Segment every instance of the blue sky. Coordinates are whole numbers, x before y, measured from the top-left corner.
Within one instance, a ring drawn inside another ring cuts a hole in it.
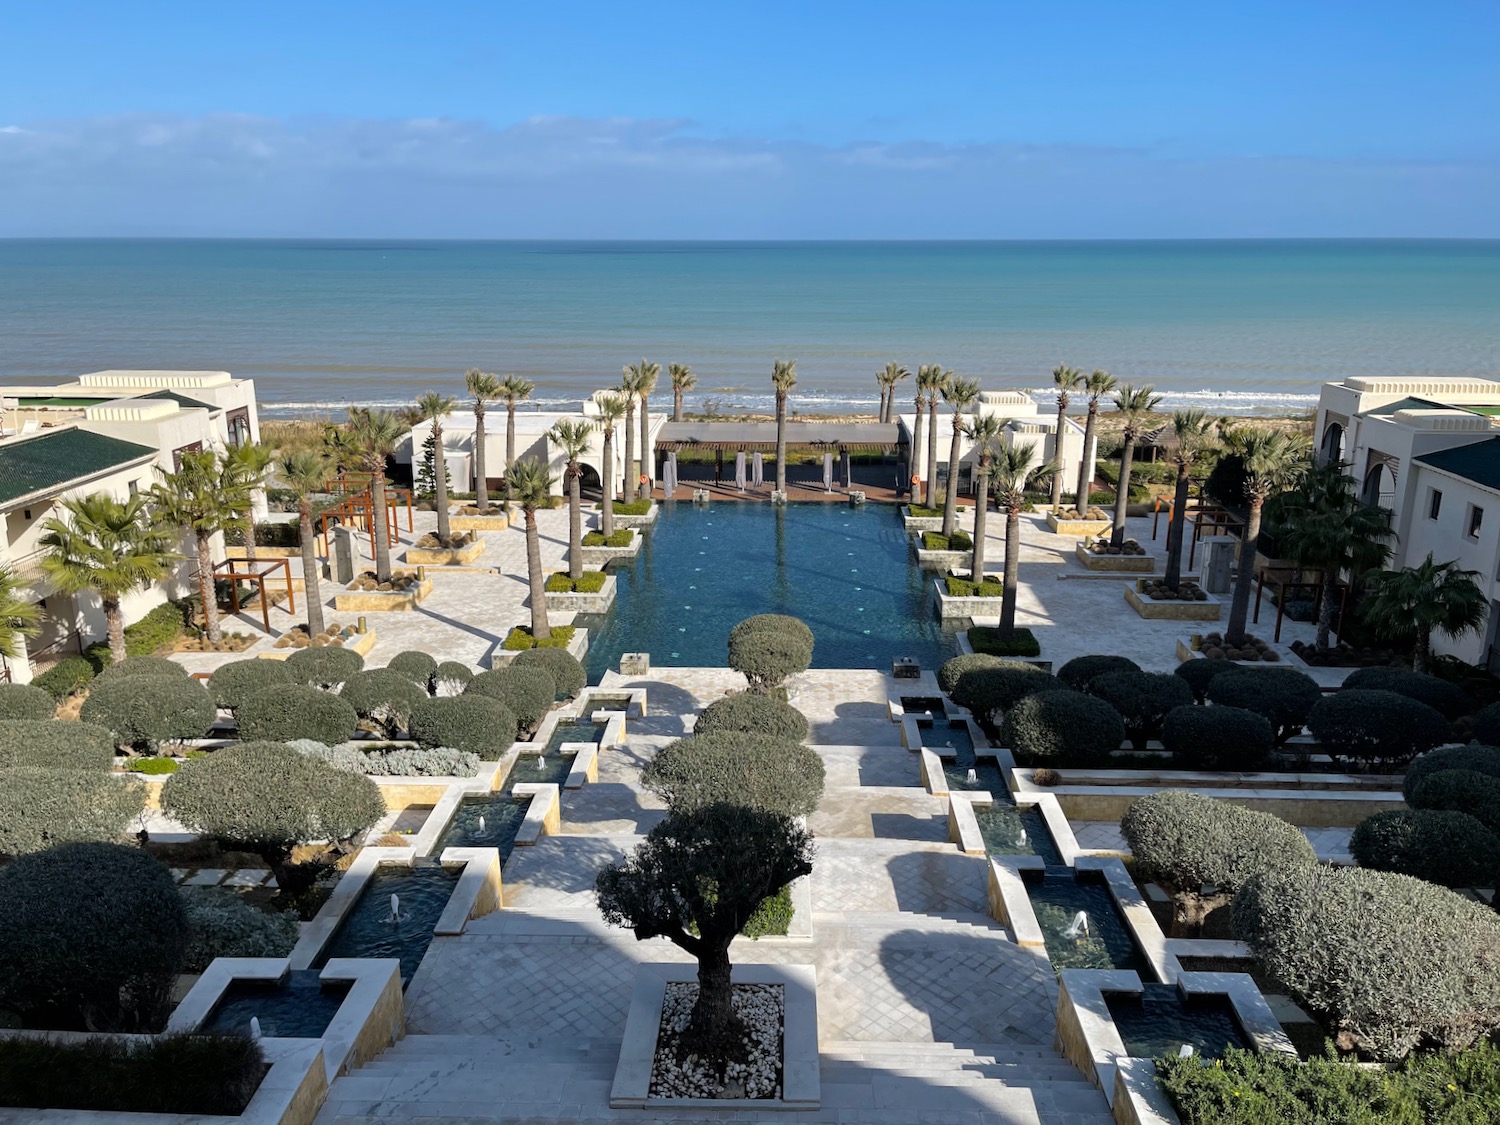
[[[1500,236],[1500,85],[1491,51],[1500,34],[1500,6],[1492,3],[1020,4],[1016,3],[422,4],[75,4],[11,5],[0,45],[0,235],[144,234],[465,237],[1004,237]]]

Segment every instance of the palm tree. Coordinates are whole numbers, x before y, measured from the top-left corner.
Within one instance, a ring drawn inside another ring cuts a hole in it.
[[[1021,531],[1020,516],[1026,502],[1024,492],[1029,481],[1047,478],[1055,469],[1055,463],[1036,464],[1034,444],[1002,446],[997,450],[993,465],[994,488],[997,504],[1006,514],[1004,582],[1000,620],[1000,628],[1004,634],[1014,630],[1017,604]]]
[[[611,393],[597,396],[596,401],[603,441],[602,450],[602,468],[601,531],[606,537],[614,533],[613,496],[613,473],[614,469],[613,452],[614,431],[626,413],[626,401],[621,395]]]
[[[321,568],[316,552],[316,537],[313,521],[312,496],[324,490],[328,475],[327,458],[311,450],[285,452],[279,463],[281,481],[296,496],[309,637],[315,637],[324,631],[325,625],[320,587]]]
[[[1217,426],[1202,409],[1174,412],[1172,425],[1176,443],[1170,458],[1177,471],[1171,519],[1168,527],[1165,585],[1175,592],[1180,588],[1183,550],[1185,538],[1187,503],[1192,467],[1199,457],[1217,445]]]
[[[237,446],[230,446],[225,454],[227,460],[234,462],[252,484],[244,493],[245,507],[240,513],[245,542],[244,547],[246,560],[253,561],[257,558],[253,512],[255,504],[255,495],[262,487],[274,456],[273,451],[264,445],[247,442]]]
[[[386,461],[407,429],[390,411],[356,407],[350,409],[349,433],[352,443],[359,452],[362,466],[370,475],[370,484],[376,577],[379,582],[389,582],[392,576],[387,509],[386,478]]]
[[[41,612],[38,606],[22,594],[23,583],[8,565],[0,564],[0,656],[15,659],[25,656],[24,638],[35,635],[39,630]],[[112,659],[120,659],[114,656],[112,646]]]
[[[505,401],[507,412],[506,445],[506,466],[507,478],[511,467],[515,460],[515,420],[517,404],[529,398],[535,389],[535,383],[511,373],[499,381],[500,397]],[[513,496],[513,492],[507,479],[506,494],[507,498],[507,511]]]
[[[103,607],[112,662],[126,659],[122,597],[168,577],[178,556],[173,552],[171,538],[152,521],[145,496],[132,496],[122,502],[102,491],[62,502],[68,519],[47,518],[40,544],[47,552],[39,561],[43,573],[59,590],[70,595],[92,590],[99,594]]]
[[[1060,364],[1052,370],[1052,374],[1056,395],[1057,414],[1056,435],[1054,445],[1054,460],[1060,467],[1062,463],[1062,453],[1066,430],[1066,412],[1071,403],[1071,393],[1083,386],[1084,376],[1079,369]],[[1051,502],[1052,512],[1059,512],[1062,500],[1063,476],[1060,471],[1053,475]]]
[[[956,378],[950,380],[942,389],[943,398],[954,408],[948,465],[948,484],[945,497],[943,523],[943,535],[951,536],[956,527],[956,511],[958,487],[958,474],[961,440],[965,432],[964,414],[978,399],[981,385],[977,379]]]
[[[206,638],[216,648],[222,640],[215,590],[212,536],[240,524],[254,481],[242,465],[227,457],[222,459],[210,449],[182,453],[180,469],[172,473],[162,473],[162,479],[151,489],[151,502],[158,520],[192,533],[195,538],[200,596],[202,600]]]
[[[1100,400],[1115,389],[1116,381],[1109,373],[1097,369],[1083,380],[1082,388],[1089,395],[1089,400],[1084,439],[1078,474],[1078,485],[1075,497],[1075,508],[1080,519],[1087,515],[1089,501],[1089,492],[1092,482],[1092,469],[1091,452]]]
[[[474,458],[475,474],[475,501],[477,511],[482,514],[488,512],[488,499],[486,475],[486,428],[485,423],[487,403],[501,397],[502,391],[500,381],[496,375],[471,368],[465,375],[466,388],[474,400],[475,430]]]
[[[582,475],[580,461],[590,448],[593,424],[565,418],[555,424],[549,434],[550,440],[557,445],[567,461],[564,479],[568,488],[570,516],[569,551],[569,575],[575,580],[581,577],[583,570],[582,548],[580,479]]]
[[[1384,566],[1392,551],[1385,541],[1394,537],[1387,511],[1361,503],[1354,480],[1344,473],[1345,465],[1330,464],[1310,469],[1297,490],[1281,494],[1268,509],[1267,519],[1283,552],[1303,567],[1322,571],[1322,591],[1317,624],[1316,649],[1327,652],[1340,576],[1347,571],[1353,579]]]
[[[632,498],[635,476],[635,457],[634,453],[635,427],[634,423],[636,403],[640,397],[641,378],[640,369],[635,365],[626,365],[623,369],[621,383],[617,393],[625,399],[624,430],[624,455],[620,493],[622,502],[628,503]]]
[[[776,489],[783,492],[786,488],[786,449],[785,430],[788,395],[796,384],[796,361],[775,360],[773,368],[772,381],[775,392],[775,410],[777,430],[776,449]]]
[[[533,458],[526,458],[511,466],[510,475],[514,482],[513,495],[523,511],[527,549],[528,578],[530,591],[531,623],[532,637],[539,642],[551,638],[545,599],[545,580],[540,559],[539,536],[535,514],[537,509],[548,504],[553,478],[547,467]]]
[[[1259,542],[1264,504],[1268,497],[1292,486],[1303,474],[1307,443],[1284,433],[1241,428],[1226,435],[1230,452],[1239,458],[1244,472],[1244,494],[1248,508],[1247,522],[1238,551],[1236,583],[1226,637],[1233,645],[1245,641],[1250,598],[1255,575],[1255,560]]]
[[[913,427],[912,442],[909,458],[912,489],[911,504],[916,505],[922,504],[924,499],[918,492],[920,481],[923,428],[926,408],[926,397],[930,381],[928,372],[934,369],[934,365],[919,365],[916,381],[916,392],[914,397],[915,419]]]
[[[1128,496],[1135,445],[1148,414],[1156,409],[1161,400],[1155,395],[1153,386],[1135,387],[1129,384],[1121,384],[1113,398],[1116,411],[1123,418],[1122,441],[1123,441],[1111,542],[1112,546],[1121,546],[1125,539]]]
[[[673,422],[683,422],[683,399],[685,393],[694,389],[699,381],[689,365],[671,362],[668,369],[669,377],[673,388],[674,400]]]
[[[1364,615],[1376,632],[1390,640],[1414,642],[1413,670],[1420,673],[1428,672],[1431,656],[1431,635],[1435,629],[1454,640],[1483,626],[1487,611],[1485,596],[1479,584],[1480,572],[1460,568],[1456,560],[1438,564],[1430,553],[1422,564],[1397,571],[1383,571],[1371,576]]]
[[[447,498],[447,475],[442,426],[443,419],[456,407],[455,399],[429,390],[419,397],[416,404],[424,419],[431,422],[434,447],[434,503],[437,515],[437,534],[443,544],[450,539],[451,529]]]
[[[932,377],[933,381],[929,389],[928,400],[927,470],[926,493],[926,506],[931,508],[936,506],[937,426],[937,407],[939,394],[946,394],[953,376],[953,372],[934,365]],[[956,480],[950,467],[949,492],[956,486]]]
[[[662,365],[653,362],[649,363],[643,359],[638,369],[639,379],[640,417],[640,478],[637,496],[642,499],[649,498],[654,465],[649,451],[649,396],[657,384]]]
[[[881,396],[879,419],[880,423],[889,423],[891,420],[896,384],[910,376],[910,370],[903,365],[896,362],[889,362],[876,376]]]
[[[995,445],[1004,429],[1004,421],[995,415],[979,415],[969,423],[966,433],[974,444],[977,461],[975,500],[975,512],[973,522],[973,550],[971,562],[971,575],[976,583],[984,577],[985,557],[985,544],[990,468],[993,460]]]

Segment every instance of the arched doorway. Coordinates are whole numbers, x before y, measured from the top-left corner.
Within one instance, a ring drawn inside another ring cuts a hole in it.
[[[1389,509],[1393,508],[1396,485],[1395,476],[1388,464],[1381,461],[1369,467],[1361,493],[1361,499],[1367,505]]]
[[[1320,447],[1320,458],[1323,464],[1337,464],[1343,461],[1345,449],[1345,431],[1343,425],[1336,422],[1332,422],[1326,427]]]
[[[602,482],[598,471],[591,465],[587,463],[580,463],[580,491],[583,498],[597,502],[602,500]]]

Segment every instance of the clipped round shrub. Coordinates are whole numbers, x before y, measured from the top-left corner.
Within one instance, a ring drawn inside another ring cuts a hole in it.
[[[1350,836],[1350,852],[1362,867],[1401,873],[1446,887],[1469,887],[1488,884],[1500,870],[1500,838],[1473,816],[1463,812],[1426,809],[1403,809],[1374,814],[1360,822]]]
[[[1174,932],[1198,926],[1209,911],[1265,872],[1316,864],[1316,854],[1305,836],[1293,825],[1274,816],[1186,791],[1168,789],[1134,801],[1121,821],[1121,830],[1132,852],[1137,876],[1158,883],[1174,897]],[[1204,886],[1214,886],[1215,894],[1204,895]]]
[[[940,690],[945,694],[952,696],[961,681],[967,674],[980,669],[1005,666],[1008,662],[997,656],[976,653],[958,655],[944,662],[937,671],[937,680]]]
[[[534,648],[518,653],[512,663],[512,667],[531,667],[540,668],[548,672],[556,683],[557,698],[572,699],[587,685],[587,674],[581,663],[564,648]]]
[[[676,740],[659,750],[641,774],[643,786],[665,799],[672,812],[691,812],[720,802],[791,817],[808,815],[816,809],[824,790],[825,770],[821,756],[797,742],[750,734],[727,732]]]
[[[429,698],[425,689],[403,674],[388,668],[365,670],[348,677],[338,695],[352,707],[360,719],[377,723],[388,732],[406,728],[412,709]]]
[[[1317,682],[1302,672],[1286,668],[1244,669],[1237,667],[1211,678],[1205,696],[1212,704],[1243,708],[1263,715],[1276,727],[1278,745],[1301,731],[1312,708],[1322,698]]]
[[[141,750],[153,748],[157,743],[199,738],[207,734],[216,719],[216,709],[211,695],[201,683],[187,676],[145,675],[124,675],[110,678],[101,676],[94,681],[80,711],[81,720],[110,730],[119,745]]]
[[[209,691],[218,706],[234,711],[250,695],[274,686],[295,682],[285,662],[277,660],[247,659],[232,662],[222,665],[214,671],[209,682]]]
[[[1473,740],[1487,746],[1500,746],[1500,701],[1484,707],[1474,717],[1470,728]]]
[[[530,731],[536,729],[555,702],[557,694],[555,682],[549,672],[537,667],[519,667],[511,666],[483,672],[473,677],[465,690],[465,695],[479,695],[491,698],[503,704],[514,716],[520,728]]]
[[[1413,808],[1463,812],[1475,818],[1492,832],[1500,833],[1500,777],[1465,769],[1451,769],[1425,773],[1412,788],[1408,802]],[[1500,873],[1499,867],[1490,877]]]
[[[372,826],[387,811],[379,789],[367,777],[332,767],[279,742],[256,741],[225,748],[206,757],[191,760],[167,780],[161,797],[164,811],[192,830],[280,859],[296,844],[325,840],[343,841]]]
[[[189,942],[180,973],[202,973],[216,957],[285,957],[290,953],[299,935],[298,915],[290,911],[266,913],[248,904],[238,893],[217,888],[181,888],[181,894],[189,926]]]
[[[1184,681],[1174,675],[1127,670],[1103,673],[1088,681],[1088,693],[1114,707],[1124,722],[1126,734],[1136,749],[1145,749],[1148,742],[1160,735],[1162,723],[1168,713],[1177,708],[1193,705],[1192,691]]]
[[[1124,737],[1124,724],[1114,708],[1100,699],[1066,689],[1045,691],[1024,697],[1006,712],[1000,734],[1002,743],[1029,763],[1063,767],[1088,765],[1106,758],[1119,747]]]
[[[1360,868],[1303,865],[1292,869],[1271,870],[1242,889],[1232,905],[1234,931],[1249,944],[1260,966],[1292,999],[1318,1017],[1342,1049],[1356,1049],[1380,1061],[1398,1061],[1420,1045],[1459,1050],[1500,1026],[1500,914],[1451,891],[1406,875]]]
[[[1236,669],[1235,665],[1227,661],[1207,659],[1192,659],[1178,664],[1173,673],[1187,683],[1193,694],[1195,702],[1201,704],[1207,699],[1208,688],[1212,680],[1222,673]]]
[[[1408,765],[1403,786],[1403,796],[1409,804],[1414,804],[1417,789],[1424,779],[1435,773],[1451,770],[1469,771],[1500,779],[1500,748],[1488,745],[1447,745],[1422,753]]]
[[[969,709],[976,718],[986,722],[995,722],[995,712],[1006,712],[1027,696],[1066,689],[1057,678],[1031,664],[1013,661],[1001,661],[998,665],[969,671],[961,677],[952,697],[956,703]]]
[[[1179,764],[1188,769],[1254,771],[1264,764],[1274,748],[1274,731],[1269,720],[1262,715],[1240,708],[1224,706],[1180,706],[1169,712],[1162,723],[1161,738],[1164,748],[1173,754]]]
[[[1101,654],[1080,656],[1066,662],[1056,673],[1057,677],[1065,686],[1080,691],[1085,690],[1093,679],[1104,674],[1123,672],[1137,672],[1141,670],[1136,662],[1122,656]]]
[[[485,761],[498,760],[516,740],[518,726],[516,716],[498,699],[479,693],[469,693],[459,696],[430,699],[416,706],[412,712],[409,725],[409,736],[425,748],[445,747],[472,754]]]
[[[24,1014],[42,1013],[101,1030],[156,1030],[164,1018],[169,994],[187,948],[190,933],[187,912],[167,867],[137,848],[105,843],[73,843],[18,858],[0,870],[0,991],[0,1005]]]
[[[19,855],[80,841],[119,842],[145,805],[145,788],[133,780],[118,780],[102,769],[19,767],[6,770],[0,781],[0,855]]]
[[[751,691],[763,693],[778,687],[789,677],[804,671],[810,666],[813,646],[807,636],[789,628],[760,628],[731,634],[728,646],[728,666],[746,676]]]
[[[438,665],[435,676],[435,685],[438,694],[453,696],[461,693],[475,675],[469,666],[455,661],[444,661]]]
[[[729,732],[755,734],[798,742],[805,742],[809,734],[809,725],[805,717],[793,707],[773,697],[744,692],[723,697],[706,707],[698,716],[693,729],[693,735],[708,735]]]
[[[346,700],[313,687],[284,683],[247,696],[235,713],[239,736],[246,741],[267,740],[284,743],[295,739],[311,739],[328,744],[336,744],[350,739],[359,720],[355,710]]]
[[[0,720],[45,720],[53,718],[58,703],[50,693],[43,689],[29,685],[0,683]]]
[[[426,691],[430,690],[438,671],[438,662],[428,653],[418,650],[408,650],[395,655],[386,665],[387,669],[403,676]]]
[[[1438,711],[1421,702],[1389,691],[1346,689],[1320,699],[1308,714],[1307,728],[1328,754],[1336,759],[1391,767],[1404,765],[1417,755],[1446,742],[1451,734],[1449,723]]]
[[[815,640],[811,629],[801,620],[794,616],[778,614],[761,614],[749,617],[738,623],[730,632],[729,639],[732,643],[735,638],[752,632],[777,631],[788,633],[799,638],[810,649],[814,646]]]
[[[1418,701],[1438,711],[1451,721],[1473,710],[1474,700],[1458,685],[1433,675],[1418,673],[1406,668],[1390,667],[1368,667],[1355,670],[1344,680],[1343,689],[1378,690],[1392,692]]]
[[[360,654],[350,649],[331,647],[311,647],[297,650],[285,662],[294,682],[329,688],[342,683],[350,677],[363,669],[364,661]]]
[[[105,664],[96,676],[97,680],[106,681],[118,678],[149,677],[162,676],[179,679],[189,678],[189,674],[183,665],[164,657],[142,655],[129,656],[123,661]]]
[[[30,685],[45,690],[60,702],[88,684],[96,676],[93,664],[83,656],[67,656],[34,677]]]
[[[108,770],[112,767],[116,743],[110,731],[90,723],[49,719],[42,720],[0,720],[0,769],[19,767]]]

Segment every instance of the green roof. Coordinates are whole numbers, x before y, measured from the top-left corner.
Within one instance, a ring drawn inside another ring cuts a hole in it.
[[[7,503],[37,492],[58,488],[71,482],[92,477],[116,467],[156,455],[155,451],[149,447],[70,427],[66,429],[0,445],[0,503]]]
[[[176,402],[181,408],[201,408],[216,412],[220,407],[181,394],[171,390],[161,390],[141,397],[149,399],[168,399]]]
[[[1415,460],[1500,492],[1500,436],[1459,447],[1418,456]]]

